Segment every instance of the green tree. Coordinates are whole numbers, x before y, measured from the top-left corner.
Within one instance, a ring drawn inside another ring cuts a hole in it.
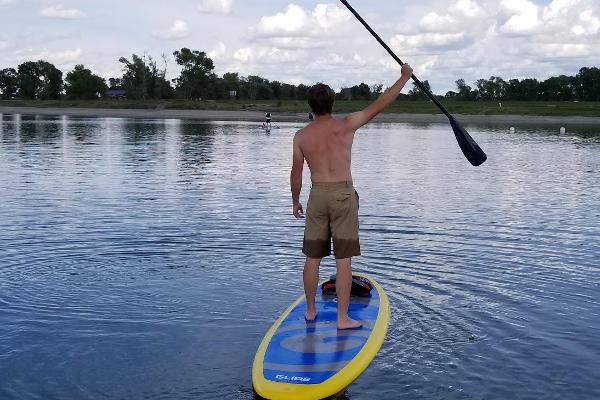
[[[536,79],[528,78],[524,79],[520,82],[521,94],[520,100],[524,100],[533,101],[538,100],[540,92],[540,82]]]
[[[119,58],[119,62],[123,64],[123,71],[124,73],[121,79],[122,86],[126,91],[127,98],[135,100],[144,99],[148,98],[148,93],[147,80],[151,73],[144,60],[135,54],[133,54],[131,61],[124,57]]]
[[[507,84],[507,99],[512,100],[521,100],[525,97],[525,93],[523,93],[523,88],[520,81],[517,79],[510,79]]]
[[[283,95],[283,86],[281,82],[276,81],[272,81],[270,84],[271,92],[274,99],[276,99],[281,100]]]
[[[163,99],[172,98],[173,94],[173,89],[166,78],[167,62],[167,57],[163,54],[164,67],[161,70],[158,66],[156,61],[150,55],[148,58],[148,66],[149,74],[146,79],[147,87],[147,97],[153,99]]]
[[[40,99],[44,100],[60,98],[63,88],[62,72],[52,64],[46,61],[41,60],[36,62],[29,61],[25,62],[18,66],[18,83],[20,92],[22,97],[28,99]]]
[[[347,101],[352,100],[352,95],[351,91],[349,87],[344,87],[339,91],[341,92],[336,93],[336,99],[338,100]]]
[[[370,88],[367,84],[363,83],[361,83],[361,84],[353,86],[350,88],[351,98],[354,100],[370,100],[372,97],[371,89]]]
[[[372,99],[375,99],[380,96],[383,92],[383,84],[375,84],[370,87]]]
[[[456,81],[457,89],[458,87],[458,92],[456,95],[456,97],[462,100],[472,100],[475,98],[475,94],[471,86],[470,86],[466,84],[464,79],[461,78]]]
[[[27,61],[19,65],[17,69],[17,80],[20,94],[23,99],[36,99],[41,83],[40,71],[36,63],[31,61]]]
[[[123,65],[123,74],[122,78],[112,78],[109,80],[111,87],[121,87],[126,90],[126,94],[129,99],[157,99],[172,98],[173,90],[170,84],[166,79],[166,57],[164,69],[160,69],[152,56],[145,56],[141,57],[133,53],[131,61],[122,56],[119,60]]]
[[[62,79],[63,73],[52,64],[48,62],[39,60],[37,63],[40,73],[41,79],[41,86],[38,95],[39,99],[46,100],[55,100],[60,98],[64,88],[63,77]]]
[[[299,84],[296,88],[296,100],[301,100],[305,101],[307,100],[308,90],[311,88],[308,86],[303,84]]]
[[[273,98],[273,91],[270,82],[266,79],[254,75],[250,75],[242,80],[244,89],[243,91],[246,96],[246,98],[254,100],[267,100]]]
[[[109,87],[112,88],[117,88],[122,87],[123,83],[121,78],[109,78]]]
[[[96,99],[102,96],[106,92],[107,87],[104,79],[94,74],[87,68],[80,64],[74,67],[74,70],[68,73],[65,78],[65,89],[67,97],[73,99],[83,99],[87,100]]]
[[[8,68],[0,70],[0,88],[1,98],[6,100],[11,98],[17,94],[18,88],[18,78],[17,71],[12,68]]]
[[[408,97],[413,100],[422,99],[427,99],[428,97],[413,80],[412,85],[413,85],[411,89],[410,89],[408,93]],[[431,92],[431,88],[430,83],[426,80],[422,82],[423,86],[430,92]]]
[[[222,78],[218,79],[216,83],[217,87],[215,91],[217,98],[224,99],[230,99],[230,92],[236,92],[236,98],[240,98],[242,94],[240,91],[240,86],[241,86],[239,74],[237,73],[225,73]]]
[[[561,75],[557,77],[551,77],[540,84],[540,89],[542,100],[555,100],[568,101],[576,99],[576,79],[565,75]]]
[[[211,94],[212,86],[216,80],[216,76],[213,71],[214,69],[214,63],[206,53],[186,48],[174,52],[175,59],[176,63],[182,67],[182,70],[179,77],[175,79],[176,89],[180,96],[187,99],[206,99]]]
[[[600,101],[600,69],[596,67],[582,67],[575,77],[575,90],[580,100],[589,101]]]
[[[478,98],[482,100],[503,100],[506,96],[508,84],[500,77],[491,76],[488,80],[482,79],[477,80],[476,84],[477,88]]]
[[[297,89],[295,85],[289,84],[284,83],[283,85],[282,83],[282,99],[289,100],[297,99],[296,98],[296,93]]]

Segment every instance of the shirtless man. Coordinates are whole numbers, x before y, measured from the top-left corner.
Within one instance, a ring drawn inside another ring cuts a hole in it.
[[[316,120],[295,134],[293,145],[293,162],[290,179],[293,205],[293,213],[296,218],[304,218],[303,208],[299,200],[302,184],[303,165],[305,159],[311,172],[312,186],[308,202],[303,245],[303,252],[306,256],[303,277],[307,306],[305,317],[307,321],[312,321],[317,317],[315,299],[319,276],[318,272],[321,259],[331,254],[330,243],[332,238],[337,271],[336,286],[338,306],[337,329],[361,328],[362,323],[348,317],[348,310],[352,280],[351,257],[360,255],[360,249],[358,233],[358,217],[359,197],[352,184],[351,165],[351,152],[355,131],[367,123],[393,102],[412,75],[412,68],[407,63],[402,67],[400,79],[364,110],[353,113],[342,119],[337,119],[332,116],[334,93],[329,87],[323,84],[317,84],[308,91],[308,101]]]

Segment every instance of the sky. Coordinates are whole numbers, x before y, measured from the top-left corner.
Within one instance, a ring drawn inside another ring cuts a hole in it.
[[[179,70],[171,53],[183,47],[206,52],[215,61],[215,73],[238,72],[243,76],[258,75],[267,79],[296,84],[324,82],[337,89],[359,83],[391,85],[399,75],[399,66],[345,8],[341,2],[269,0],[0,0],[0,68],[14,67],[25,61],[43,59],[51,62],[65,73],[80,63],[104,78],[120,77],[122,73],[119,58],[147,54],[162,63],[166,54],[168,75],[176,78]],[[455,81],[461,78],[471,85],[478,79],[491,77],[544,79],[561,74],[574,75],[584,66],[600,66],[600,0],[349,0],[353,6],[403,61],[412,64],[416,77],[429,81],[435,93],[443,94],[456,88]]]

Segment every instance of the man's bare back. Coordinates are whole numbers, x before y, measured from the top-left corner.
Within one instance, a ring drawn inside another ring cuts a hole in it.
[[[354,131],[348,125],[345,120],[339,120],[329,115],[317,117],[317,120],[298,132],[296,142],[310,169],[312,182],[331,182],[352,181],[351,168],[351,154],[354,137]]]
[[[401,90],[412,75],[412,68],[406,63],[402,68],[401,78],[366,108],[360,111],[352,113],[341,119],[334,118],[330,112],[322,113],[315,112],[315,121],[297,133],[294,138],[292,170],[290,180],[294,215],[298,218],[303,217],[303,208],[299,201],[302,184],[302,176],[303,166],[306,159],[310,170],[312,182],[328,182],[351,181],[351,154],[355,131],[366,124],[384,109],[394,102]]]

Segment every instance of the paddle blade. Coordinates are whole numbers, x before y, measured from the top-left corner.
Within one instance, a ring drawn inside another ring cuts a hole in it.
[[[449,116],[450,122],[459,145],[464,155],[473,166],[478,166],[482,164],[487,160],[487,156],[483,150],[479,146],[472,138],[466,130],[458,123],[453,116]]]

